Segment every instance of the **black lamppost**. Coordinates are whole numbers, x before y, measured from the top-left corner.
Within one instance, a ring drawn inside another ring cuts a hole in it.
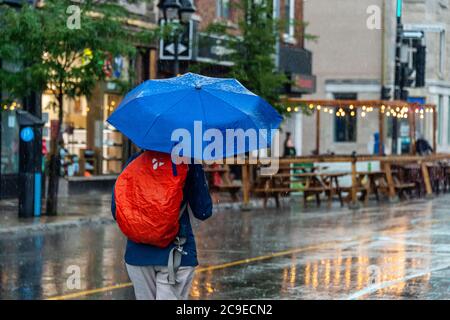
[[[397,0],[396,13],[397,24],[396,33],[396,45],[395,68],[394,93],[394,100],[401,100],[406,97],[404,97],[404,90],[402,80],[401,78],[402,74],[401,53],[402,39],[403,30],[402,19],[402,8],[403,0]],[[397,117],[393,117],[392,136],[392,154],[397,154],[398,148],[398,122]]]
[[[162,17],[166,23],[176,22],[182,25],[188,24],[190,21],[192,16],[196,11],[195,5],[193,4],[193,0],[159,0],[158,6],[163,15]],[[174,32],[174,73],[176,77],[179,73],[179,52],[178,48],[182,31],[181,33],[178,27]]]

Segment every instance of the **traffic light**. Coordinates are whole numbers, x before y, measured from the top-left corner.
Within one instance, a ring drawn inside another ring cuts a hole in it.
[[[415,61],[414,61],[416,72],[415,87],[423,87],[425,86],[426,60],[426,48],[424,45],[420,45],[416,47]]]
[[[409,68],[407,64],[402,64],[401,73],[401,87],[411,87],[414,83],[416,79],[416,70],[412,68]]]
[[[382,86],[381,91],[381,99],[384,100],[390,100],[392,97],[392,91],[390,87]]]
[[[424,44],[424,32],[419,30],[409,30],[403,31],[402,38],[402,57],[401,55],[402,69],[400,75],[400,82],[402,87],[425,87],[426,59],[426,47]]]

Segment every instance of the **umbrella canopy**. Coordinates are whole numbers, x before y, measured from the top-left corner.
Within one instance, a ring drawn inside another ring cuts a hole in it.
[[[147,81],[130,91],[115,111],[107,120],[112,125],[130,139],[139,147],[143,149],[171,153],[174,147],[178,146],[178,155],[204,160],[215,160],[255,150],[265,146],[270,147],[272,138],[272,130],[277,129],[282,119],[275,109],[263,99],[248,90],[235,79],[213,78],[190,73],[174,78]],[[236,136],[245,132],[245,144],[239,138],[231,139],[233,131]],[[255,138],[256,132],[257,144],[250,140]]]

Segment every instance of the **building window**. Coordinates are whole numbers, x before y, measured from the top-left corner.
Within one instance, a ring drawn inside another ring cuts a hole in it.
[[[445,68],[446,60],[445,62],[446,52],[446,37],[445,30],[444,30],[440,32],[440,36],[439,55],[439,71],[442,77],[443,76],[445,72]]]
[[[438,143],[441,144],[443,143],[443,119],[444,103],[444,99],[443,95],[439,95],[438,102],[438,116],[437,123],[438,129],[437,127],[438,133]]]
[[[285,0],[284,21],[285,21],[284,36],[284,40],[289,42],[291,41],[295,41],[294,37],[295,29],[295,0]]]
[[[450,145],[450,95],[448,98],[447,115],[447,145]]]
[[[1,118],[1,124],[0,128],[1,132],[0,136],[1,138],[1,163],[0,172],[3,176],[3,174],[17,174],[19,167],[19,128],[15,112],[11,111],[2,111],[0,116]]]
[[[334,134],[335,142],[356,142],[357,126],[357,121],[356,110],[351,110],[348,108],[342,108],[345,114],[344,116],[340,115],[341,116],[334,115]],[[337,100],[357,100],[357,93],[340,93],[338,94],[334,94],[334,98]],[[351,115],[353,111],[355,114]]]
[[[230,0],[217,0],[217,3],[216,8],[217,8],[216,12],[217,18],[224,19],[228,20],[230,17]]]

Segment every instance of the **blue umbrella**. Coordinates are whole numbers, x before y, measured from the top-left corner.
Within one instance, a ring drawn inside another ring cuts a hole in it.
[[[115,111],[107,120],[112,125],[130,139],[139,147],[143,149],[171,153],[174,147],[178,147],[177,155],[204,160],[216,160],[255,150],[265,146],[270,147],[273,134],[273,129],[277,129],[281,122],[282,118],[273,107],[263,99],[251,92],[235,79],[213,78],[190,73],[174,78],[147,81],[130,91]],[[233,131],[236,134],[246,132],[244,144],[239,138],[231,139]],[[249,141],[257,136],[257,144]]]

